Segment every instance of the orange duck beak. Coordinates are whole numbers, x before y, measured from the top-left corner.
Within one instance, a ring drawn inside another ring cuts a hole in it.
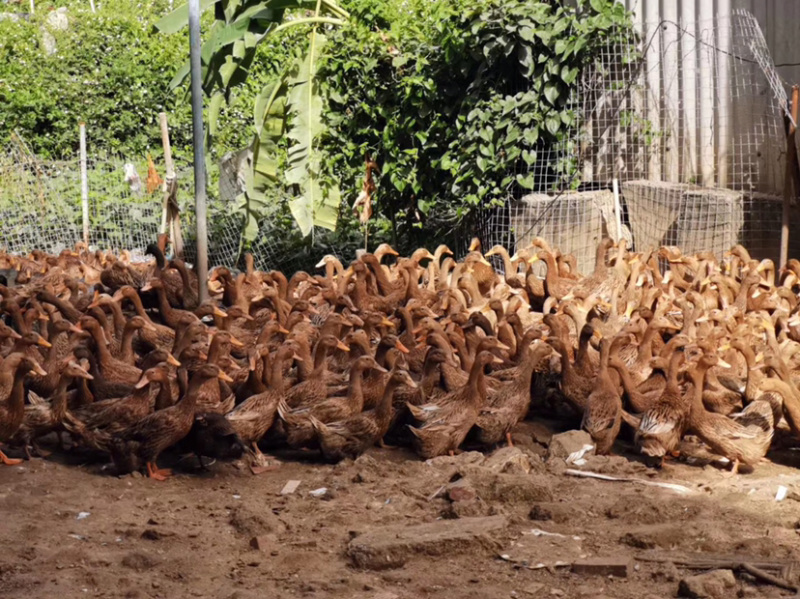
[[[181,362],[176,359],[172,354],[168,354],[166,359],[167,363],[175,367],[179,367],[181,366]]]
[[[244,343],[236,338],[232,336],[231,335],[230,340],[231,344],[236,347],[244,347]]]
[[[51,348],[52,344],[42,337],[40,335],[37,340],[37,345],[47,348]]]
[[[406,354],[410,353],[410,350],[398,339],[395,344],[395,348],[402,352],[402,353]]]
[[[341,350],[346,352],[350,352],[350,348],[341,341],[337,341],[337,343],[336,347]]]
[[[220,372],[218,376],[219,379],[228,383],[233,383],[234,381],[232,378],[223,371],[220,370]]]

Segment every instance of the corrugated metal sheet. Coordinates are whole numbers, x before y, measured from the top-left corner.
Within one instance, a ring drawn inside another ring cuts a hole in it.
[[[783,137],[778,106],[782,106],[761,68],[774,62],[785,86],[800,81],[800,44],[795,42],[800,3],[796,0],[618,0],[632,11],[646,48],[643,88],[646,99],[646,118],[662,132],[661,138],[648,152],[647,179],[746,189],[779,194],[783,184],[780,141]],[[753,13],[764,36],[763,42],[755,23],[741,17],[742,9]]]
[[[658,22],[663,19],[679,19],[686,22],[700,22],[717,17],[726,17],[736,9],[744,9],[754,13],[764,33],[772,57],[782,78],[788,83],[800,83],[800,46],[798,42],[797,29],[800,22],[800,1],[796,0],[620,0],[628,9],[634,13],[639,24]]]

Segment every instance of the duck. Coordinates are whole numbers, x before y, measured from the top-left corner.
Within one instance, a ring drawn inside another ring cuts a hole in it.
[[[423,424],[418,427],[408,426],[415,438],[415,450],[424,459],[454,453],[462,443],[472,427],[477,421],[481,408],[485,405],[487,392],[484,369],[491,362],[502,363],[501,359],[488,351],[483,351],[476,356],[465,386],[455,391],[438,403],[419,406],[406,404],[415,419]]]
[[[312,415],[310,420],[316,434],[321,453],[327,460],[335,462],[347,457],[356,458],[386,435],[390,427],[392,416],[393,395],[398,386],[405,385],[415,389],[417,385],[406,369],[395,367],[390,373],[384,388],[382,398],[374,408],[353,415],[345,419],[329,423],[324,423]]]
[[[595,452],[599,455],[605,455],[609,453],[620,431],[622,419],[622,401],[615,382],[611,379],[609,371],[609,362],[613,340],[606,336],[600,343],[600,366],[594,382],[594,388],[587,398],[581,424],[581,429],[589,433],[595,445]]]
[[[206,364],[198,370],[192,378],[184,395],[176,405],[151,413],[118,433],[110,434],[97,430],[90,430],[77,420],[68,420],[70,432],[78,435],[92,445],[104,450],[110,454],[119,473],[123,474],[145,468],[149,478],[159,481],[164,481],[172,474],[171,470],[158,468],[157,459],[164,450],[183,439],[190,431],[194,421],[197,392],[205,381],[216,378],[230,383],[230,378],[216,364]]]
[[[25,415],[25,395],[24,382],[25,376],[31,372],[44,376],[47,374],[39,363],[22,353],[16,352],[7,356],[0,365],[0,442],[5,443],[11,440],[23,424]],[[9,457],[0,449],[0,463],[10,466],[20,464],[22,460]]]
[[[486,405],[481,409],[475,425],[478,430],[477,441],[485,446],[494,446],[504,439],[512,447],[511,430],[527,414],[531,401],[531,382],[534,370],[541,369],[553,350],[544,341],[536,341],[533,350],[530,346],[542,335],[537,328],[531,328],[523,337],[519,368],[514,378],[489,390]]]
[[[280,347],[271,360],[270,368],[269,385],[263,392],[251,396],[227,413],[225,417],[230,423],[240,440],[248,447],[252,449],[255,463],[252,468],[254,474],[260,473],[264,467],[263,455],[258,447],[258,442],[267,432],[273,424],[279,403],[284,400],[283,366],[288,359],[299,359],[292,344],[288,343]]]
[[[62,424],[67,412],[68,396],[68,388],[75,378],[92,380],[91,375],[70,356],[63,360],[58,370],[59,374],[58,385],[52,397],[48,400],[40,398],[33,392],[29,393],[29,404],[25,405],[23,420],[20,426],[10,441],[14,445],[23,445],[27,459],[31,459],[31,448],[35,449],[38,455],[44,456],[45,452],[35,445],[35,440],[54,431],[61,432]]]
[[[767,454],[774,431],[774,419],[772,407],[768,401],[752,402],[738,418],[732,418],[707,410],[702,399],[703,380],[708,369],[717,365],[728,366],[717,355],[705,352],[691,371],[691,377],[693,385],[692,402],[688,423],[689,430],[695,434],[715,453],[729,459],[731,463],[731,474],[737,474],[741,464],[751,467]]]

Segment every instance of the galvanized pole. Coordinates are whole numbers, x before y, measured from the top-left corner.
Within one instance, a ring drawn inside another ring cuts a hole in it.
[[[796,167],[797,159],[795,140],[799,98],[798,85],[792,87],[791,102],[791,113],[794,123],[789,121],[787,135],[787,146],[784,187],[782,210],[782,219],[780,245],[779,267],[785,267],[788,260],[790,217],[790,207],[792,196],[800,191],[794,188],[794,179],[793,174]]]
[[[86,143],[86,130],[85,123],[81,122],[79,125],[80,139],[80,159],[81,181],[82,217],[83,227],[83,241],[88,247],[89,241],[89,213],[88,190],[87,156]]]
[[[203,98],[201,67],[200,15],[199,0],[188,0],[189,10],[190,58],[192,119],[193,131],[194,171],[196,222],[196,237],[197,259],[196,269],[198,277],[199,293],[199,298],[201,302],[208,298],[207,280],[208,276],[206,195],[206,178],[204,153]]]

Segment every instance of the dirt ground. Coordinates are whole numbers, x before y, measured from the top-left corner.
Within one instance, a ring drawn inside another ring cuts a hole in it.
[[[488,456],[469,452],[424,463],[404,449],[374,449],[354,462],[331,465],[314,461],[313,454],[276,453],[278,469],[255,477],[240,463],[214,463],[206,473],[198,472],[193,457],[167,456],[160,466],[174,466],[177,474],[164,484],[135,475],[116,478],[110,468],[83,455],[58,454],[0,470],[0,598],[104,597],[151,598],[195,597],[228,598],[295,597],[390,599],[424,597],[494,598],[499,597],[655,598],[676,596],[681,578],[697,573],[670,564],[634,560],[626,578],[573,573],[567,564],[583,558],[695,554],[734,554],[758,561],[793,561],[800,558],[800,453],[787,449],[774,453],[752,473],[728,479],[724,471],[697,458],[669,463],[662,471],[647,468],[622,444],[617,457],[589,457],[581,469],[650,481],[668,481],[688,486],[689,494],[628,482],[610,482],[569,477],[564,459],[547,459],[548,430],[541,424],[524,424],[515,435],[516,448],[502,448]],[[430,545],[400,548],[400,562],[387,569],[355,568],[352,544],[391,527],[436,523],[455,531],[468,519],[500,515],[503,527],[472,539],[442,539]],[[738,574],[728,597],[780,597],[794,594]],[[301,481],[295,493],[280,495],[289,480]],[[779,486],[785,486],[788,497],[776,502]],[[325,487],[321,498],[310,492]]]

